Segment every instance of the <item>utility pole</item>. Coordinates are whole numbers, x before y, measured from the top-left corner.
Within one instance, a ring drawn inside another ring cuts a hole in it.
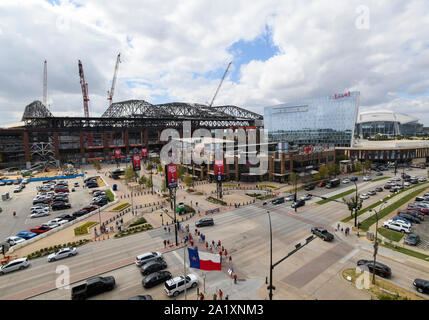
[[[184,257],[183,255],[184,263],[184,276],[185,284],[184,295],[184,299],[187,300],[187,289],[186,291],[187,286],[186,265],[186,250],[187,246],[188,245],[184,244]]]

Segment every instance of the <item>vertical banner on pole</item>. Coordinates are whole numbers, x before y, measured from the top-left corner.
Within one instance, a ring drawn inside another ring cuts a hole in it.
[[[216,181],[224,181],[225,176],[224,175],[224,164],[223,160],[215,160],[214,169],[214,173]]]
[[[170,188],[176,188],[178,185],[177,169],[177,165],[175,164],[169,164],[165,166],[165,169],[167,181],[167,187]]]
[[[136,171],[141,170],[141,166],[140,157],[139,155],[134,155],[133,158],[133,167],[134,171]]]
[[[147,148],[142,148],[141,151],[141,156],[144,158],[148,157],[147,156],[148,151]]]
[[[121,150],[120,149],[116,149],[115,152],[115,159],[120,159],[121,157]]]

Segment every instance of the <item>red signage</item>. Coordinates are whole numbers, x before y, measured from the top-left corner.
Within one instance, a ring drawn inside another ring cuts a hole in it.
[[[117,159],[121,158],[121,150],[120,149],[116,149],[115,152],[115,159]]]
[[[223,180],[224,172],[224,165],[223,160],[215,160],[214,169],[214,173],[216,180]]]
[[[177,166],[176,164],[169,164],[165,166],[165,171],[167,174],[167,187],[170,188],[174,188],[178,186]]]
[[[148,148],[143,148],[142,147],[141,152],[142,157],[147,157],[148,150],[146,149]]]
[[[350,91],[346,92],[348,93],[342,94],[337,94],[339,95],[335,94],[334,97],[336,99],[338,99],[346,97],[350,97]]]
[[[304,146],[304,154],[309,154],[313,153],[314,148],[313,145],[308,145],[310,146]]]
[[[133,158],[133,167],[135,171],[140,170],[141,170],[140,156],[138,155],[134,155]]]

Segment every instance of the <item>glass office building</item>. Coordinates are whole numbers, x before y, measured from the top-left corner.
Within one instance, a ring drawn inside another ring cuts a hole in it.
[[[287,142],[294,145],[329,145],[339,147],[349,147],[353,145],[354,131],[358,113],[360,92],[348,92],[344,94],[337,94],[327,97],[308,99],[293,103],[288,103],[264,108],[264,124],[271,142]]]

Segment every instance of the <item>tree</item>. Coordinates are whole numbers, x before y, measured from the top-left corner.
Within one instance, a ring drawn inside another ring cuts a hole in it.
[[[191,187],[193,185],[193,181],[192,176],[191,176],[188,174],[187,174],[184,179],[184,181],[187,187]]]
[[[182,178],[184,169],[183,166],[179,165],[177,167],[177,175],[178,179],[181,179]]]
[[[362,207],[363,199],[360,198],[360,194],[358,192],[356,200],[356,196],[353,196],[349,199],[342,198],[343,202],[347,205],[351,213],[351,217],[353,217],[353,213],[356,207],[356,214]]]
[[[135,173],[132,167],[128,168],[127,168],[124,173],[125,178],[126,182],[129,182],[133,180],[135,181],[136,178]]]
[[[371,168],[371,161],[369,160],[365,160],[365,164],[364,165],[365,169],[369,171]]]
[[[161,173],[163,172],[163,168],[161,164],[158,164],[158,172],[162,172]]]
[[[147,179],[146,183],[146,187],[147,189],[151,189],[153,186],[153,184],[152,179]]]
[[[362,166],[361,162],[356,162],[355,165],[355,171],[359,171],[358,172],[362,170]]]
[[[320,173],[317,173],[313,175],[313,179],[319,181],[317,180],[321,180],[321,176]]]
[[[328,166],[329,176],[336,175],[336,170],[335,165],[331,164],[329,165]]]
[[[291,172],[289,175],[289,182],[292,182],[290,183],[295,184],[295,179],[297,184],[300,179],[300,176],[294,172]]]
[[[326,177],[329,173],[329,169],[325,166],[321,166],[319,169],[319,172],[320,176],[322,179]]]
[[[139,179],[138,183],[141,185],[145,185],[147,181],[147,178],[144,176],[143,176]]]
[[[163,179],[162,187],[161,190],[163,193],[167,191],[166,181],[167,180]]]
[[[93,163],[96,170],[101,170],[101,166],[99,160],[95,159]]]

